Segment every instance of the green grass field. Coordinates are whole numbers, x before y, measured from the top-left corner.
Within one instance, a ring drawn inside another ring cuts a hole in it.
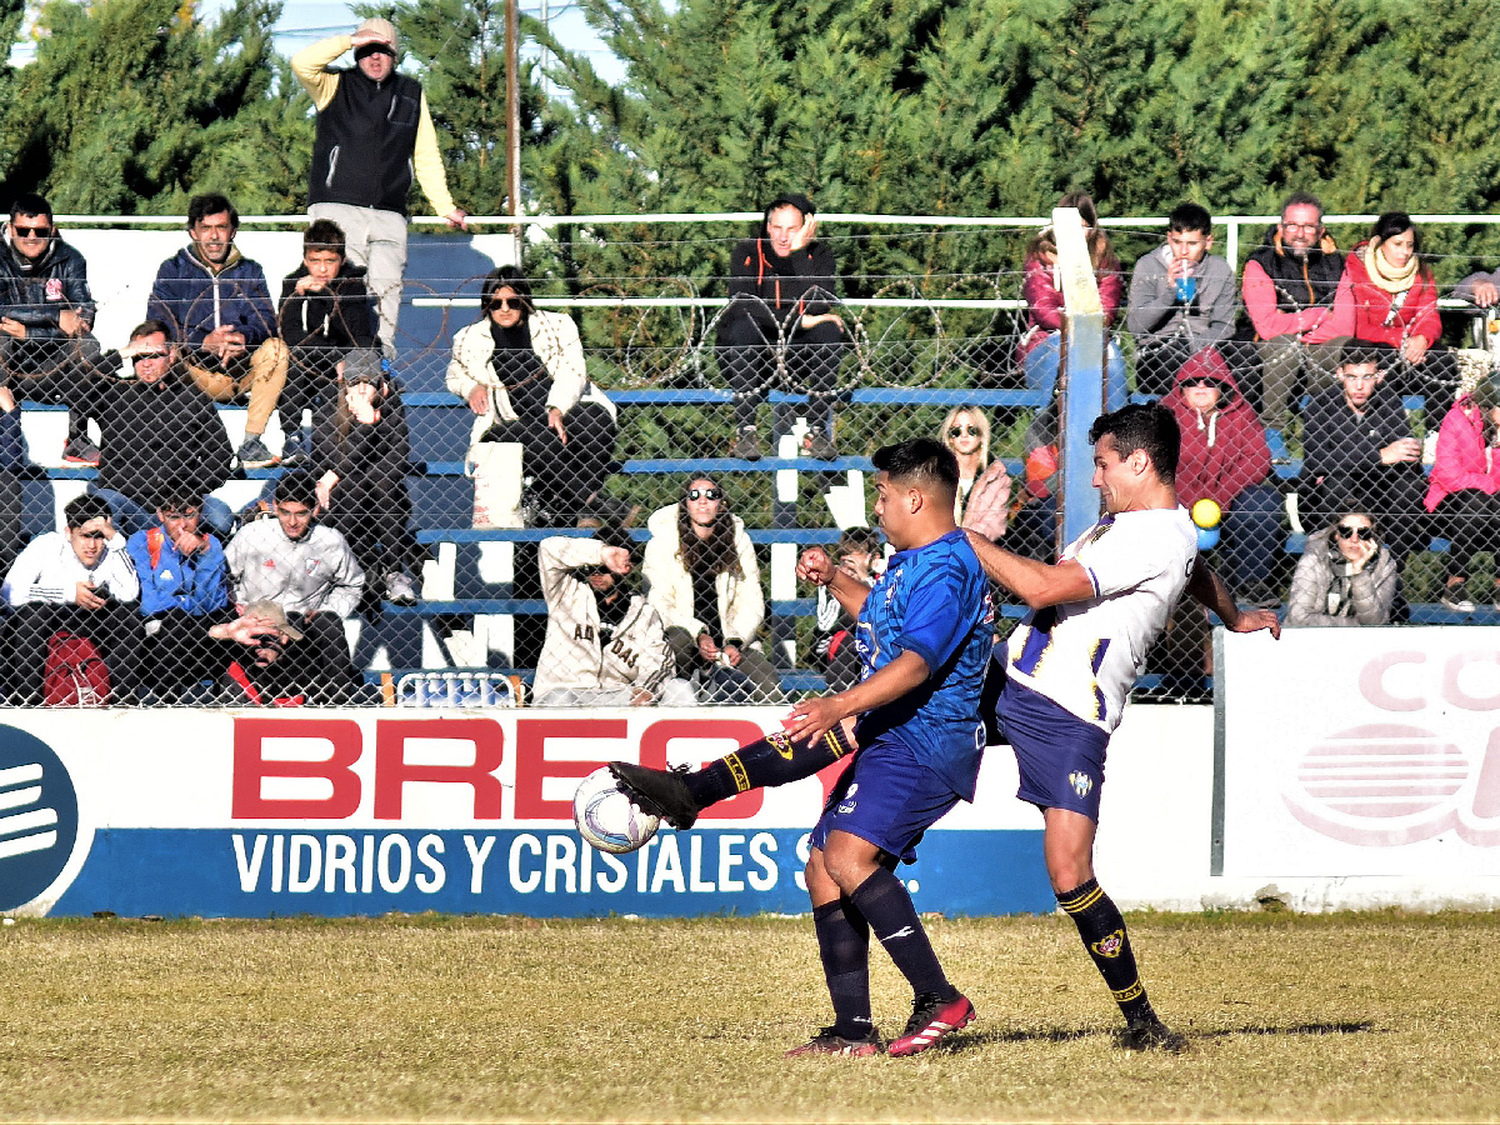
[[[1119,1018],[1069,922],[1060,916],[930,921],[950,976],[977,1004],[977,1022],[917,1059],[783,1059],[781,1054],[825,1021],[828,1007],[807,918],[567,921],[428,917],[341,921],[185,922],[18,920],[0,930],[0,1119],[118,1119],[930,1121],[947,1120],[1494,1120],[1500,1111],[1500,974],[1494,969],[1500,919],[1491,914],[1297,916],[1284,914],[1136,915],[1129,918],[1146,982],[1161,1013],[1192,1040],[1186,1056],[1127,1055],[1113,1044]],[[898,1033],[910,1008],[905,986],[877,947],[873,975],[877,1019],[886,1034]]]

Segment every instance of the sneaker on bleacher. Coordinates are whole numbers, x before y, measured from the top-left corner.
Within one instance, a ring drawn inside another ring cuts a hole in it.
[[[254,469],[265,468],[277,464],[279,457],[268,448],[260,436],[246,436],[236,455],[244,469]]]
[[[97,446],[86,437],[76,437],[68,440],[65,444],[62,457],[65,463],[97,467],[100,463],[101,453]]]
[[[310,445],[310,435],[299,428],[288,436],[284,443],[280,463],[283,467],[290,468],[305,464],[309,459],[311,454]]]
[[[829,461],[834,460],[837,456],[837,449],[833,442],[826,434],[819,430],[812,430],[803,438],[803,447],[805,452],[814,459]]]
[[[1466,594],[1462,584],[1446,587],[1440,597],[1440,604],[1449,611],[1460,614],[1471,614],[1475,612],[1477,606]]]
[[[757,430],[752,426],[740,429],[731,447],[730,454],[732,458],[754,461],[761,459],[763,452],[759,439]]]
[[[412,578],[403,572],[393,571],[385,575],[386,600],[393,604],[408,606],[417,604],[419,598],[417,589]]]

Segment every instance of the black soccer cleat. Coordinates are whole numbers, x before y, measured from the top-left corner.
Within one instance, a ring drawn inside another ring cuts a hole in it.
[[[806,1043],[790,1049],[784,1053],[787,1058],[816,1055],[855,1057],[867,1057],[880,1054],[884,1048],[878,1034],[873,1028],[865,1038],[852,1039],[837,1035],[835,1027],[824,1027]]]
[[[923,993],[914,998],[913,1012],[901,1037],[891,1040],[887,1053],[897,1057],[914,1055],[934,1046],[949,1034],[968,1025],[976,1017],[972,1002],[960,994],[944,1001],[937,993]]]
[[[695,823],[700,809],[687,786],[683,774],[687,772],[685,767],[675,770],[658,770],[632,763],[618,761],[609,763],[608,768],[626,795],[642,810],[665,820],[677,830],[690,830]]]
[[[1160,1051],[1172,1054],[1181,1054],[1188,1049],[1188,1040],[1183,1034],[1173,1031],[1158,1019],[1154,1018],[1130,1026],[1118,1034],[1117,1041],[1122,1048],[1129,1051]]]

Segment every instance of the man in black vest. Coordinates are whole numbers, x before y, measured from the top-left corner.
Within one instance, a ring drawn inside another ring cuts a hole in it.
[[[1261,419],[1269,429],[1284,430],[1289,418],[1288,401],[1301,371],[1306,370],[1308,392],[1333,385],[1340,349],[1332,328],[1332,308],[1345,260],[1324,228],[1322,202],[1311,193],[1297,192],[1286,199],[1279,224],[1268,229],[1264,242],[1248,259],[1243,274],[1243,301],[1256,333],[1262,364]]]
[[[370,288],[377,298],[382,342],[393,356],[407,250],[408,199],[413,173],[432,207],[452,227],[466,229],[466,212],[455,204],[450,195],[425,94],[418,80],[396,72],[396,32],[389,20],[374,18],[365,20],[351,36],[335,36],[320,41],[292,56],[292,70],[313,99],[317,110],[317,131],[309,181],[309,217],[334,220],[345,233],[349,258],[367,268]],[[352,47],[356,66],[352,69],[330,68],[330,64]]]

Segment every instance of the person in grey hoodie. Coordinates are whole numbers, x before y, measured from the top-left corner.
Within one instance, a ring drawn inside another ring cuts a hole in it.
[[[1234,330],[1236,295],[1233,271],[1225,260],[1208,254],[1213,244],[1211,215],[1197,203],[1183,202],[1169,214],[1166,244],[1141,258],[1132,275],[1126,315],[1127,329],[1136,337],[1136,388],[1142,393],[1159,396],[1166,394],[1185,360],[1206,347],[1228,341]]]

